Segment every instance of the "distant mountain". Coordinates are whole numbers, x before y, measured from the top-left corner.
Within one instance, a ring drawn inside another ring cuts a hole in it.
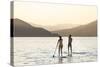
[[[41,26],[41,27],[46,29],[50,31],[54,31],[59,30],[68,29],[79,26],[79,24],[57,24],[59,25],[47,26]]]
[[[49,25],[46,26],[35,24],[34,23],[30,25],[37,27],[41,27],[49,31],[54,31],[59,30],[68,29],[79,26],[79,24],[64,24],[52,25],[51,26]]]
[[[90,23],[85,25],[80,25],[80,26],[69,29],[59,30],[55,31],[51,31],[54,33],[58,33],[60,35],[65,36],[69,36],[67,35],[72,34],[74,36],[97,36],[97,21],[94,21]]]
[[[18,19],[11,19],[11,28],[14,28],[10,30],[14,30],[10,32],[12,33],[11,36],[18,37],[48,37],[59,36],[56,34],[54,34],[42,28],[36,27],[33,26],[22,20]]]

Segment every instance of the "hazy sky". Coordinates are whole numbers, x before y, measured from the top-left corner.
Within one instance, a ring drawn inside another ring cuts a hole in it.
[[[27,2],[14,2],[14,18],[18,18],[28,22],[32,24],[46,25],[50,25],[63,24],[86,24],[97,19],[97,10],[96,6],[85,6],[75,5],[59,4],[47,3],[43,3]]]

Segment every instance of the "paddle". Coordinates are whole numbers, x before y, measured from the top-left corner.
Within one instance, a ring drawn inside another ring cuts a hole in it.
[[[54,52],[53,57],[56,57],[54,56],[57,48],[58,44],[57,45]]]

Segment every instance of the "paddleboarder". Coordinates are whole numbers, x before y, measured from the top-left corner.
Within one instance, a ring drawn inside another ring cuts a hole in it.
[[[61,56],[62,56],[62,52],[63,46],[63,41],[62,36],[59,36],[58,43],[57,41],[58,51],[58,55]]]
[[[71,35],[72,37],[71,33],[68,38],[68,56],[70,56],[71,55],[72,57],[72,39]],[[70,55],[69,50],[69,48],[71,53]]]

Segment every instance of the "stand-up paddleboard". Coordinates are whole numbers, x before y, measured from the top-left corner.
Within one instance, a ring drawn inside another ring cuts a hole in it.
[[[72,57],[72,55],[69,55],[65,56],[55,56],[52,58],[67,58]]]
[[[69,56],[55,56],[52,58],[67,58]]]
[[[67,58],[67,56],[60,56],[62,57],[58,57],[61,58]]]

